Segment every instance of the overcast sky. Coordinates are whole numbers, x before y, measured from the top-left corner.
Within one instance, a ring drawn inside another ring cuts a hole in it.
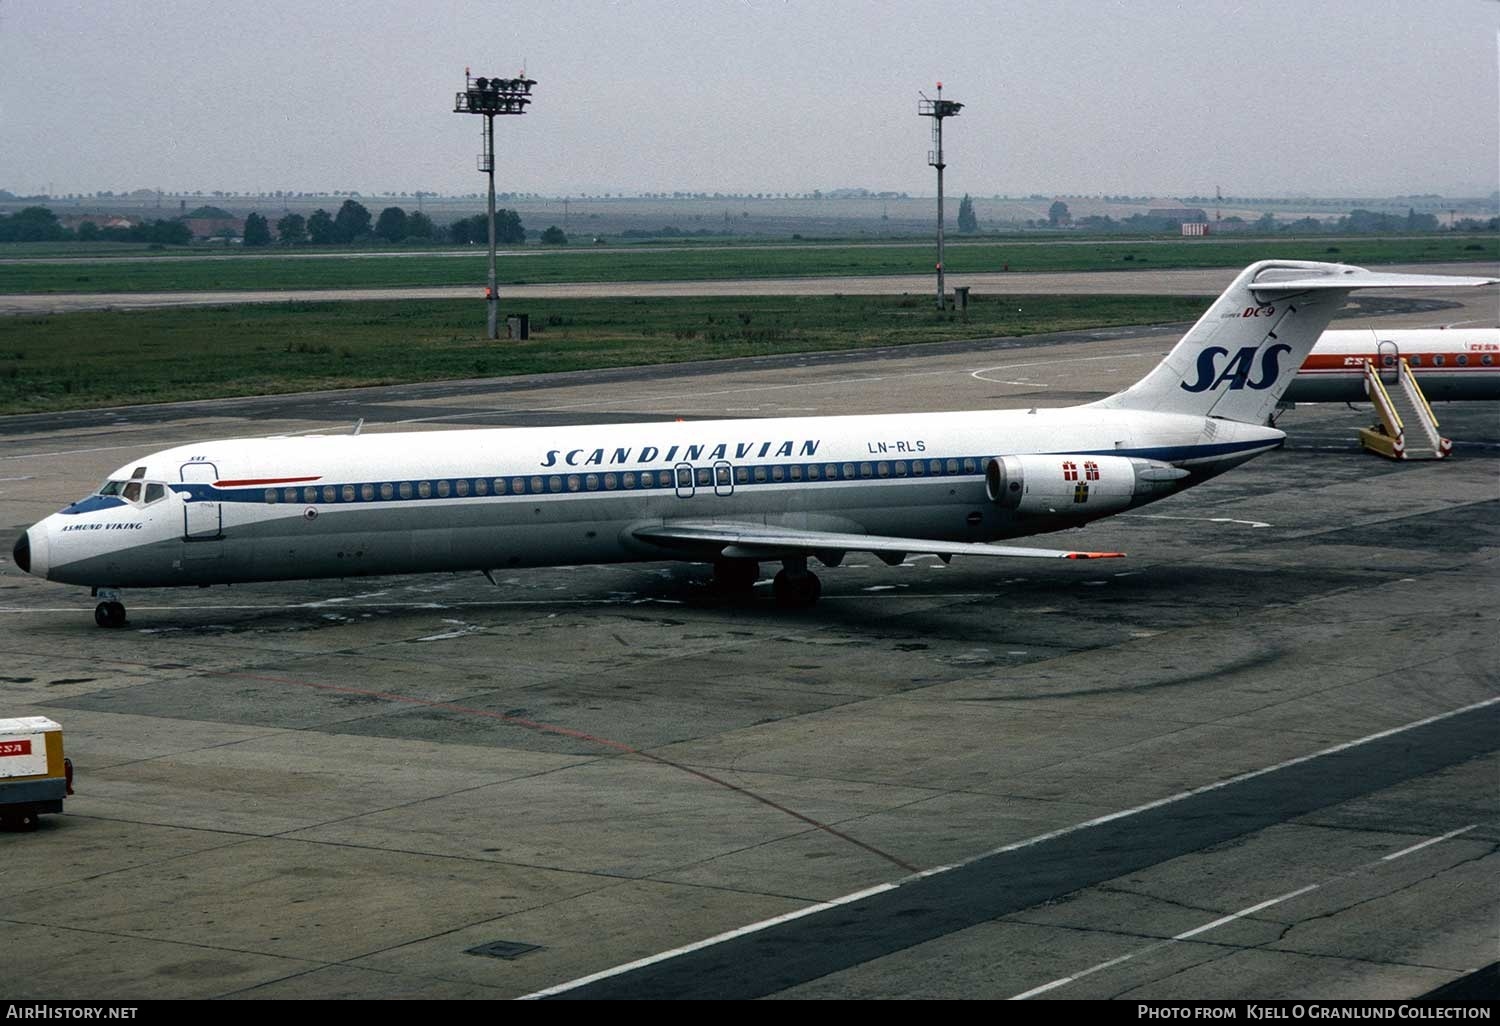
[[[557,195],[624,191],[801,192],[850,186],[931,195],[935,178],[926,163],[931,121],[917,116],[918,93],[943,80],[946,96],[967,105],[944,129],[950,193],[1081,193],[1275,195],[1488,194],[1500,178],[1497,47],[1500,7],[1494,0],[950,0],[691,0],[584,0],[391,2],[340,0],[0,0],[0,187],[14,191],[235,190],[479,191],[480,118],[451,113],[465,73],[513,75],[524,67],[539,83],[526,116],[497,119],[499,189]]]

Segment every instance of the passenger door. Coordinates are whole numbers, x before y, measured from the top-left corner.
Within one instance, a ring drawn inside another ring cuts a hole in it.
[[[192,542],[221,540],[223,536],[222,503],[213,498],[197,498],[192,495],[186,495],[184,505],[184,540]],[[201,461],[183,464],[180,468],[180,478],[182,482],[192,484],[211,484],[220,479],[216,464]]]

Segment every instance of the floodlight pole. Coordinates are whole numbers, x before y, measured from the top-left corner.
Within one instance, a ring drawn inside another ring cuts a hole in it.
[[[484,153],[482,157],[488,180],[487,200],[488,230],[488,270],[486,296],[487,302],[487,337],[492,340],[498,339],[497,238],[495,218],[494,122],[494,115],[486,113],[484,119]]]
[[[484,78],[474,79],[466,67],[466,89],[456,95],[454,112],[484,115],[483,138],[484,151],[478,158],[479,170],[488,176],[487,203],[489,252],[486,296],[487,304],[487,335],[491,340],[498,339],[498,294],[496,256],[497,240],[495,198],[494,117],[498,114],[523,114],[530,101],[531,87],[536,83],[523,74],[516,79]]]
[[[927,162],[937,170],[937,236],[936,293],[937,309],[945,310],[944,243],[944,206],[943,175],[945,164],[942,145],[942,122],[945,117],[956,116],[964,104],[942,99],[942,82],[937,82],[938,99],[934,100],[923,98],[919,105],[919,115],[931,117],[933,121],[933,150],[929,151]]]

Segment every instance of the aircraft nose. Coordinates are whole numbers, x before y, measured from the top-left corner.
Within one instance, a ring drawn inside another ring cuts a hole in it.
[[[38,523],[22,534],[13,547],[12,554],[14,563],[21,571],[45,578],[48,570],[48,537],[45,525]]]

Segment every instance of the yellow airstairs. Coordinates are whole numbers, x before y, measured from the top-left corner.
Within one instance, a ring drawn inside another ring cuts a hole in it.
[[[1406,460],[1443,459],[1451,453],[1452,442],[1439,433],[1437,420],[1406,360],[1397,358],[1396,363],[1397,380],[1387,387],[1373,361],[1366,360],[1364,366],[1364,387],[1380,419],[1378,423],[1359,432],[1361,443],[1366,449],[1391,459]]]

